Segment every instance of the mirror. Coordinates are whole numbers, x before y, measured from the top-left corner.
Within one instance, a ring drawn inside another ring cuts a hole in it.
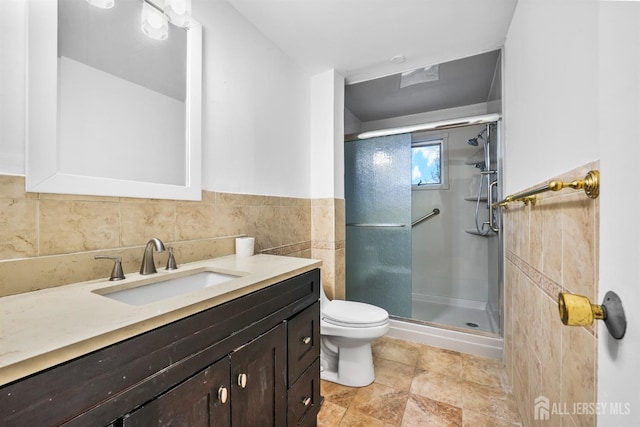
[[[143,0],[118,1],[112,9],[101,9],[79,0],[60,0],[56,2],[28,2],[29,32],[28,51],[28,111],[26,191],[37,192],[192,200],[201,199],[201,168],[200,163],[201,141],[201,25],[194,21],[188,30],[169,25],[169,37],[165,40],[152,40],[144,35],[139,27]]]

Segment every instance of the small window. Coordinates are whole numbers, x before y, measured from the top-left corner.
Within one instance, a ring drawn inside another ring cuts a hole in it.
[[[446,137],[442,137],[435,139],[432,138],[427,140],[424,139],[412,142],[412,189],[444,189],[448,188],[448,176],[446,156]]]

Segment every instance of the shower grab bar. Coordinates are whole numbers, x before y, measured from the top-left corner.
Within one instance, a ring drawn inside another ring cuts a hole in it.
[[[493,188],[498,186],[498,182],[499,181],[495,180],[490,183],[488,191],[488,200],[489,200],[488,204],[489,210],[489,226],[492,231],[499,234],[499,229],[495,223],[494,213],[493,196]]]
[[[434,208],[433,210],[422,217],[412,222],[412,227],[440,213],[440,211],[438,208]]]
[[[399,228],[407,226],[405,224],[389,223],[349,223],[345,225],[347,226],[358,227],[366,227],[387,228]]]
[[[583,180],[575,180],[571,182],[564,182],[557,180],[552,181],[547,184],[537,188],[508,196],[500,202],[493,203],[491,207],[502,207],[507,208],[509,203],[521,201],[526,205],[535,205],[537,200],[537,194],[543,193],[549,191],[559,191],[565,188],[569,187],[573,189],[584,189],[586,195],[590,198],[594,199],[599,196],[599,189],[600,175],[598,170],[593,170],[588,172]]]

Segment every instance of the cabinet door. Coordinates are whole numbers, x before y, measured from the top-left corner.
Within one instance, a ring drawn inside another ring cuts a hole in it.
[[[231,369],[232,425],[240,427],[250,426],[271,427],[286,426],[287,416],[286,375],[286,328],[284,322],[261,336],[231,353]]]
[[[182,426],[196,427],[230,426],[230,400],[229,396],[230,368],[229,358],[225,358],[187,380],[123,418],[123,427]]]

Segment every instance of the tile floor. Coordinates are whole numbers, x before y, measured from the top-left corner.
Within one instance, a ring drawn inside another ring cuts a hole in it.
[[[393,427],[429,427],[446,426],[485,427],[522,426],[505,369],[500,361],[478,357],[388,337],[383,337],[372,345],[376,374],[374,384],[360,388],[352,388],[325,381],[321,381],[321,394],[326,398],[318,418],[318,427]]]

